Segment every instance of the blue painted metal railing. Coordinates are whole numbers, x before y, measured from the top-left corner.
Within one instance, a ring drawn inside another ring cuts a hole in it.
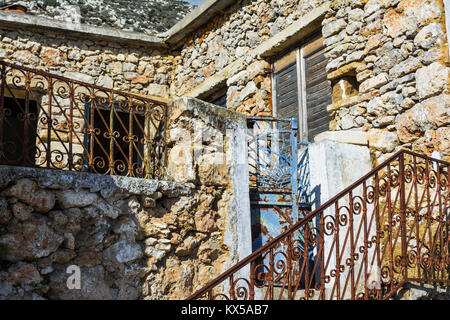
[[[310,208],[309,165],[308,143],[298,142],[298,128],[296,119],[260,118],[248,117],[249,136],[248,143],[249,148],[250,186],[253,251],[257,249],[289,228],[303,218]],[[303,238],[300,232],[297,236],[301,243]]]

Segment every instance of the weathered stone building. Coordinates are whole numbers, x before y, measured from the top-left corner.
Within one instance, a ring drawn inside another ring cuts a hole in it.
[[[113,106],[119,91],[131,94],[132,104],[168,104],[165,130],[167,141],[166,175],[151,176],[157,180],[135,178],[134,168],[128,170],[127,177],[104,176],[97,173],[54,171],[48,169],[1,166],[0,231],[0,298],[107,299],[169,299],[184,298],[251,252],[250,209],[246,136],[246,116],[296,118],[299,126],[298,140],[310,142],[311,186],[321,185],[321,194],[315,198],[321,204],[398,150],[407,149],[450,161],[450,135],[448,19],[450,5],[441,0],[353,0],[331,1],[309,0],[207,0],[168,31],[154,36],[133,32],[63,22],[9,12],[0,12],[0,60],[61,77],[60,95],[45,94],[53,83],[58,92],[57,80],[47,81],[46,85],[19,80],[27,74],[9,70],[1,82],[11,89],[2,91],[3,103],[34,100],[47,115],[35,111],[35,119],[48,119],[35,124],[35,140],[59,144],[59,154],[47,156],[45,147],[38,153],[43,159],[40,166],[73,170],[78,162],[84,172],[82,156],[86,149],[87,126],[89,121],[87,104],[97,101]],[[49,128],[48,114],[65,114],[58,109],[73,110],[74,100],[63,95],[73,85],[66,79],[72,79],[91,100],[79,99],[76,105],[78,128]],[[86,278],[79,290],[66,289],[66,267],[79,265]],[[140,129],[146,141],[158,124]],[[113,131],[111,123],[118,113],[103,120],[108,131]],[[133,107],[128,110],[137,120],[139,112]],[[44,88],[44,94],[29,95]],[[98,141],[104,150],[110,145]],[[130,141],[123,149],[135,147]],[[198,132],[202,132],[200,141],[195,140]],[[59,101],[52,108],[49,100]]]

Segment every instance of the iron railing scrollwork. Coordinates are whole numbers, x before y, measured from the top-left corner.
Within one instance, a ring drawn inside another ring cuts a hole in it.
[[[143,97],[106,88],[2,61],[0,63],[0,164],[33,167],[39,167],[77,171],[89,171],[103,174],[145,178],[164,178],[167,160],[166,134],[167,128],[167,107],[165,103]]]
[[[405,150],[401,150],[315,210],[309,213],[288,230],[267,243],[186,299],[298,299],[302,300],[387,299],[395,295],[405,283],[414,282],[448,285],[450,272],[449,243],[450,163]]]

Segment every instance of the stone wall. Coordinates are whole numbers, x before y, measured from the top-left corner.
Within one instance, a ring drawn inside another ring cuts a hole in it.
[[[0,31],[0,59],[60,75],[92,84],[127,92],[150,96],[169,98],[169,85],[172,80],[172,73],[174,66],[174,57],[164,48],[154,48],[143,45],[135,46],[125,43],[94,39],[55,32],[45,31],[45,33],[39,33],[31,30],[16,28],[12,31],[2,27]]]
[[[211,93],[226,89],[227,108],[254,116],[272,116],[272,88],[269,59],[287,48],[285,43],[296,44],[288,39],[303,39],[317,26],[309,20],[314,11],[325,6],[328,11],[322,23],[322,33],[325,38],[328,76],[333,86],[333,104],[327,107],[331,116],[330,131],[359,131],[358,139],[367,140],[373,156],[378,162],[396,150],[403,147],[428,154],[438,152],[440,157],[449,159],[448,65],[449,61],[443,0],[357,0],[323,1],[318,0],[286,1],[246,0],[237,2],[216,15],[187,39],[180,49],[167,49],[161,38],[150,46],[124,44],[64,35],[60,32],[48,32],[44,35],[29,29],[9,31],[5,29],[1,31],[0,58],[96,84],[145,95],[165,97],[190,96],[208,100]],[[278,48],[262,55],[263,47],[303,20],[314,27],[306,27],[284,37],[280,43],[270,44]]]
[[[214,240],[207,236],[197,240],[191,233],[184,208],[200,196],[187,185],[122,177],[106,177],[94,174],[0,166],[0,197],[0,243],[2,247],[0,279],[0,299],[125,299],[182,297],[185,293],[176,290],[190,287],[201,263],[193,265],[188,258],[199,246],[208,243],[207,247],[213,247]],[[81,267],[81,290],[69,290],[65,284],[69,274],[65,272],[70,265]],[[163,267],[169,260],[183,257],[184,262],[163,271]],[[175,287],[170,277],[166,278],[168,271],[180,273]]]
[[[229,110],[192,98],[178,98],[169,104],[168,133],[168,176],[173,180],[193,185],[205,191],[203,197],[205,204],[196,208],[193,220],[196,230],[213,235],[219,239],[223,239],[223,243],[229,250],[228,261],[212,258],[217,271],[224,271],[251,253],[251,233],[249,187],[249,173],[247,143],[246,116],[240,113]],[[200,281],[195,284],[200,288],[206,281]],[[205,278],[215,272],[204,272]],[[215,248],[205,249],[214,252]]]
[[[288,1],[255,1],[239,2],[212,19],[209,24],[195,33],[181,49],[170,90],[173,95],[187,95],[208,99],[208,94],[226,87],[228,108],[254,116],[272,116],[272,86],[270,74],[270,59],[274,54],[255,54],[255,50],[264,45],[298,21],[307,20],[314,9],[329,3],[328,12],[322,22],[322,33],[325,39],[328,77],[333,85],[333,104],[327,107],[331,116],[330,131],[356,131],[344,137],[358,137],[357,141],[345,141],[359,145],[363,139],[369,145],[374,162],[378,163],[400,148],[406,148],[430,155],[435,151],[439,153],[438,157],[449,159],[449,142],[448,70],[449,62],[444,8],[442,0],[414,0],[328,1],[324,2],[302,1],[298,4]],[[305,38],[313,30],[301,30]],[[287,48],[279,42],[280,51]]]
[[[293,23],[299,20],[310,11],[325,2],[321,0],[303,0],[299,1],[287,0],[272,1],[268,0],[246,0],[238,2],[216,16],[204,27],[195,32],[186,42],[182,48],[171,89],[172,94],[182,95],[190,91],[207,79],[215,75],[233,62],[241,59],[242,68],[237,73],[244,70],[254,62],[253,57],[249,57],[249,52]],[[264,83],[264,78],[258,78],[255,83],[252,79],[262,75],[260,66],[251,65],[250,79],[241,78],[246,83],[242,84],[236,84],[237,78],[227,85],[231,87],[228,94],[228,99],[231,104],[231,108],[237,107],[237,91],[240,96],[240,102],[258,93],[252,102],[261,105],[262,111],[252,111],[246,113],[271,112],[263,108],[268,104],[261,101],[267,101],[265,91],[270,92],[270,84]],[[253,109],[249,102],[246,109]]]
[[[401,148],[406,148],[430,155],[436,150],[443,159],[450,159],[450,114],[448,90],[449,86],[448,78],[449,64],[448,50],[443,2],[439,0],[388,0],[382,1],[373,0],[369,1],[332,1],[328,15],[324,21],[322,30],[327,48],[326,56],[330,60],[327,66],[328,77],[333,83],[333,104],[327,107],[333,118],[329,130],[354,130],[366,132],[369,145],[377,162],[381,162],[385,157]]]
[[[265,60],[259,59],[250,63],[246,68],[227,80],[227,107],[233,110],[247,114],[251,116],[272,116],[272,81],[270,72],[266,71],[271,69],[271,65]]]
[[[182,299],[220,273],[228,257],[230,250],[223,242],[222,233],[225,227],[225,217],[217,216],[224,211],[221,192],[211,187],[206,187],[195,190],[185,185],[120,177],[103,177],[95,174],[65,173],[43,169],[23,169],[1,167],[0,228],[1,255],[0,260],[0,299]],[[71,264],[81,268],[81,289],[69,290],[66,284],[70,274],[66,271]],[[220,211],[213,215],[210,209],[217,205]]]

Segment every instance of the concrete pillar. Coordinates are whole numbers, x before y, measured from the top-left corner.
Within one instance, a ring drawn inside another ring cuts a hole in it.
[[[168,164],[167,168],[169,179],[179,182],[192,184],[199,188],[203,186],[212,186],[224,191],[222,199],[226,204],[217,213],[225,217],[225,229],[223,233],[223,242],[228,248],[230,253],[227,262],[223,265],[222,272],[226,270],[247,256],[252,253],[251,242],[250,201],[249,194],[249,174],[247,140],[247,124],[245,115],[193,98],[184,97],[176,99],[169,104],[168,129]],[[248,269],[241,276],[249,277]]]
[[[314,210],[367,173],[372,169],[371,164],[369,150],[366,146],[362,146],[342,143],[326,140],[311,144],[309,148],[310,164],[310,177],[312,201]],[[332,270],[337,268],[337,262],[344,267],[340,275],[340,297],[349,298],[350,292],[350,273],[346,261],[350,256],[349,225],[348,221],[339,225],[339,237],[335,237],[336,231],[325,228],[329,235],[324,235],[324,252],[325,264],[330,256],[329,265],[325,269],[325,275],[330,276],[330,281],[326,286],[326,299],[336,299],[336,289],[331,297],[331,290],[336,284],[336,277],[332,276]],[[358,237],[356,236],[358,228],[362,222],[362,214],[351,208],[348,194],[339,200],[338,204],[339,216],[349,218],[351,210],[354,221],[355,234],[354,239],[355,248],[354,252],[359,254],[354,260],[356,274],[353,279],[364,287],[364,269],[358,279],[357,276],[364,263],[359,247],[364,245],[364,236],[362,230]],[[333,227],[338,223],[335,219],[335,206],[333,205],[323,212],[326,223],[331,222]],[[362,186],[353,190],[352,195],[355,202],[359,200],[356,196],[362,197]],[[374,222],[372,228],[366,228],[369,236],[375,235]],[[339,238],[339,261],[336,252],[336,238]],[[343,294],[345,283],[349,279],[345,295]],[[366,203],[368,212],[372,212],[370,205]],[[320,216],[313,222],[318,224]],[[317,275],[320,280],[320,269]]]

